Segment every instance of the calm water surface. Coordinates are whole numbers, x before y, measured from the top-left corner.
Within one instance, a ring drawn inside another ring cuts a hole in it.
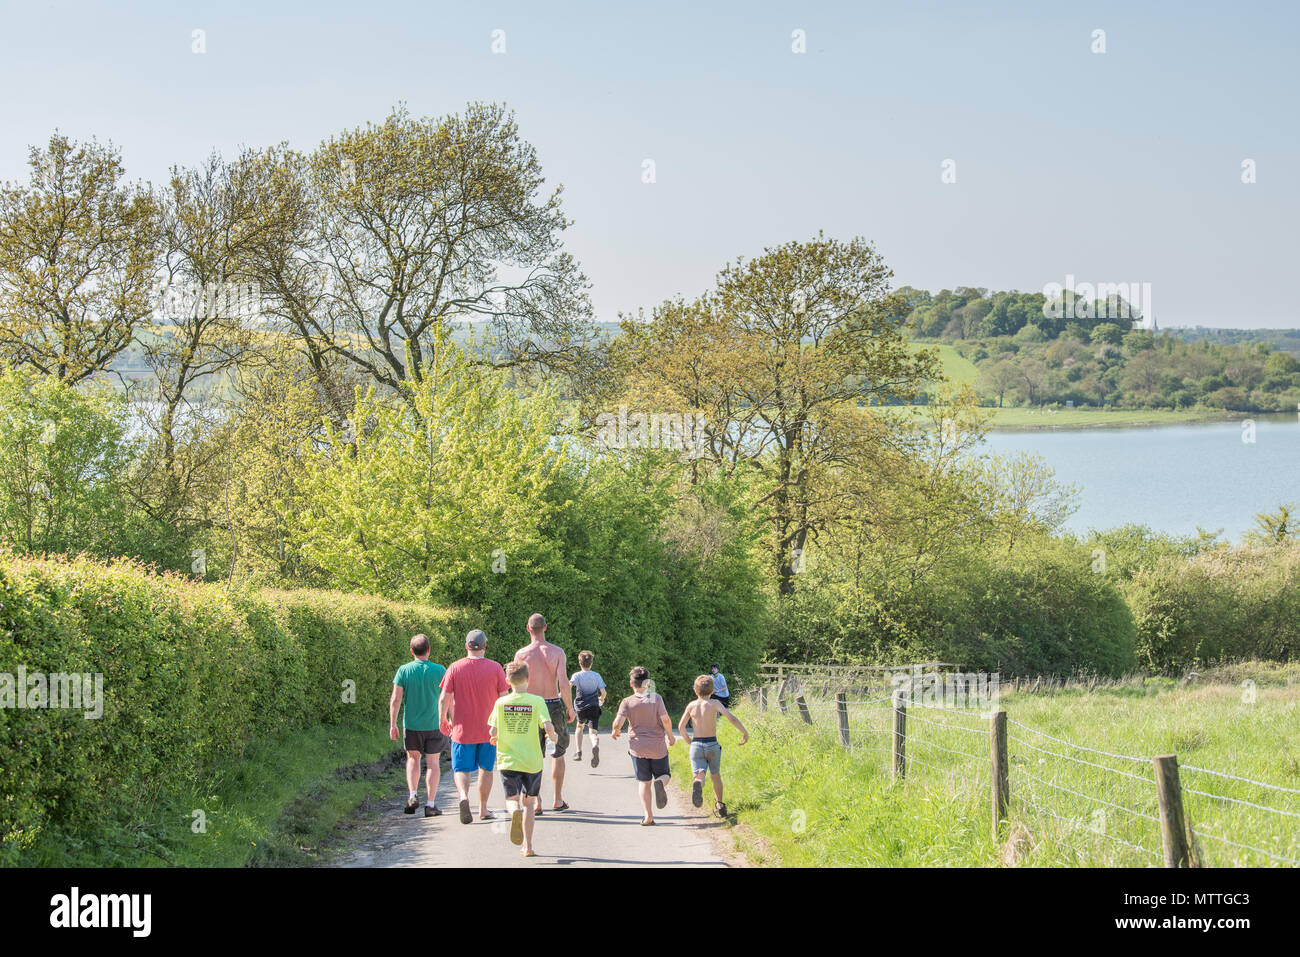
[[[1039,454],[1055,470],[1058,481],[1079,486],[1078,510],[1065,526],[1078,533],[1136,522],[1173,534],[1195,534],[1197,526],[1213,531],[1221,528],[1228,539],[1234,542],[1255,525],[1255,513],[1274,510],[1284,502],[1300,503],[1300,422],[1295,415],[1255,417],[1254,442],[1243,442],[1243,423],[1233,422],[1160,427],[989,433],[984,447],[1003,455],[1022,451]]]

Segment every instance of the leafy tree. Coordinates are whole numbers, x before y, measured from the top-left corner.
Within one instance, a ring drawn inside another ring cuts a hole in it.
[[[781,595],[791,593],[798,558],[814,536],[845,517],[854,496],[845,488],[862,482],[886,460],[891,421],[861,413],[858,405],[911,399],[926,380],[939,378],[936,356],[908,349],[899,303],[888,294],[889,271],[873,247],[861,239],[842,242],[819,237],[809,243],[792,242],[723,268],[714,291],[694,303],[666,302],[643,327],[627,319],[613,359],[631,399],[668,412],[683,407],[702,410],[707,417],[707,458],[717,469],[751,471],[764,490],[756,503],[768,526],[772,577]]]
[[[234,420],[217,467],[222,485],[215,519],[224,536],[213,545],[232,578],[294,587],[323,581],[319,572],[302,558],[300,543],[294,539],[295,525],[293,507],[309,455],[326,440],[331,404],[322,394],[308,364],[290,352],[287,341],[282,341],[266,363],[246,366],[239,373],[240,404],[233,410]]]
[[[466,352],[444,339],[436,340],[421,374],[404,385],[406,402],[380,396],[374,387],[357,397],[352,423],[355,436],[328,430],[320,449],[307,455],[295,505],[296,541],[303,557],[343,587],[409,598],[436,591],[466,567],[489,573],[494,551],[510,545],[524,550],[537,540],[551,510],[543,496],[566,454],[552,442],[563,413],[556,399],[543,388],[523,397],[511,390],[505,371],[474,367]]]
[[[125,481],[131,450],[125,438],[125,413],[121,402],[104,393],[83,394],[55,377],[0,366],[0,537],[19,550],[28,554],[91,552],[102,556],[116,553],[125,546],[123,527],[127,520]]]
[[[1296,521],[1294,515],[1296,508],[1294,504],[1287,503],[1279,506],[1276,512],[1268,513],[1257,513],[1256,518],[1256,528],[1247,534],[1246,539],[1250,543],[1271,545],[1281,543],[1289,539],[1300,538],[1300,525]]]
[[[0,359],[75,383],[109,368],[114,358],[130,344],[136,327],[152,310],[150,293],[159,256],[158,209],[146,189],[124,184],[120,154],[111,145],[79,144],[55,132],[45,150],[29,150],[30,185],[5,184],[0,190]]]
[[[497,346],[490,358],[497,366],[578,372],[593,341],[586,280],[559,238],[569,224],[560,207],[561,188],[543,194],[544,177],[534,148],[520,138],[513,115],[496,105],[471,104],[464,112],[439,119],[416,118],[397,108],[381,125],[348,131],[323,143],[308,159],[285,156],[285,168],[296,184],[296,209],[306,211],[297,233],[266,252],[262,284],[275,315],[299,336],[314,365],[321,368],[340,358],[368,380],[400,393],[407,380],[418,381],[438,341],[456,322],[487,321]]]
[[[1021,381],[1028,403],[1032,406],[1037,398],[1041,400],[1041,393],[1047,383],[1047,367],[1042,361],[1036,358],[1030,357],[1020,361],[1019,366]]]
[[[1123,340],[1124,331],[1119,325],[1105,321],[1093,327],[1090,334],[1090,340],[1093,344],[1119,346]]]
[[[1004,396],[1009,391],[1013,390],[1020,381],[1020,374],[1014,363],[1006,359],[990,359],[981,364],[981,387],[997,396],[999,408],[1003,407]]]
[[[182,528],[207,521],[195,496],[201,486],[218,481],[210,472],[218,466],[222,444],[213,438],[223,429],[221,411],[212,400],[223,379],[240,364],[252,363],[262,331],[256,277],[259,254],[279,227],[279,153],[246,150],[232,163],[214,154],[194,169],[173,168],[169,187],[161,198],[164,251],[160,295],[149,331],[137,337],[144,361],[152,373],[140,409],[142,422],[152,437],[137,473],[137,494],[147,512],[163,527]]]

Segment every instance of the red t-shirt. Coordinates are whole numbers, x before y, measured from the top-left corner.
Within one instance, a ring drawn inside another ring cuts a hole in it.
[[[511,690],[501,664],[486,658],[466,658],[454,662],[449,666],[441,684],[442,692],[454,694],[451,738],[457,744],[476,744],[490,742],[488,719],[497,699]]]

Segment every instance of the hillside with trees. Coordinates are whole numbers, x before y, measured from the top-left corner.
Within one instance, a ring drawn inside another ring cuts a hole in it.
[[[976,366],[981,404],[1000,407],[1054,405],[1124,409],[1207,409],[1244,413],[1293,412],[1300,404],[1300,358],[1276,346],[1291,341],[1281,336],[1225,335],[1235,330],[1201,330],[1202,334],[1145,329],[1142,315],[1121,298],[1087,301],[1068,295],[1050,302],[1042,293],[995,292],[965,286],[932,294],[906,287],[899,291],[908,326],[919,340],[947,343]]]

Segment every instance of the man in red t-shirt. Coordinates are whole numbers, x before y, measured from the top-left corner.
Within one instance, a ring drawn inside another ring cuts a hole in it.
[[[496,758],[496,748],[490,742],[489,717],[498,698],[511,691],[501,665],[485,657],[486,635],[481,629],[468,632],[465,643],[468,656],[450,664],[441,684],[440,717],[451,724],[451,763],[459,799],[460,822],[464,824],[472,823],[469,795],[470,775],[478,768],[479,820],[493,820],[493,815],[487,808]]]

